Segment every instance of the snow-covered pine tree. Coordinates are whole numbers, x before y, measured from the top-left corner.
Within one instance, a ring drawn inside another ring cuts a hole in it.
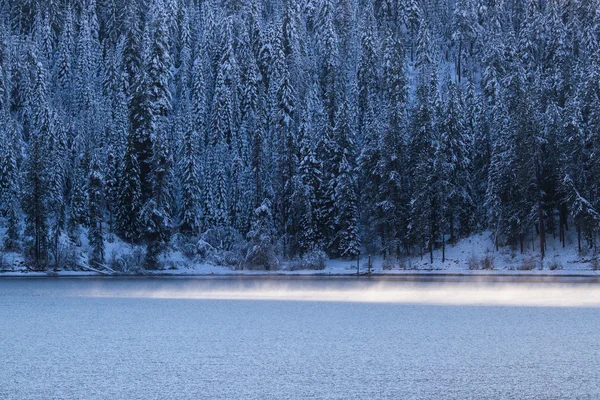
[[[49,234],[48,227],[51,176],[47,166],[50,164],[47,141],[53,129],[52,111],[48,103],[47,84],[47,75],[44,67],[33,55],[32,59],[35,76],[34,86],[31,92],[36,100],[34,109],[26,110],[33,115],[33,123],[34,129],[31,130],[26,153],[25,171],[22,204],[22,208],[25,213],[26,233],[31,239],[28,248],[30,249],[31,261],[36,268],[45,270],[49,261]],[[28,105],[32,106],[33,101],[27,101]]]
[[[105,247],[104,240],[103,219],[104,199],[103,178],[99,162],[98,157],[94,155],[91,162],[87,185],[88,211],[87,209],[89,230],[88,231],[88,240],[92,249],[90,260],[93,262],[102,264],[104,261],[104,251]]]
[[[141,173],[136,151],[135,137],[129,133],[125,152],[122,159],[119,164],[119,171],[117,177],[117,192],[115,207],[115,227],[118,234],[127,241],[134,242],[139,240],[141,231],[139,215],[142,205]]]
[[[237,74],[237,65],[233,48],[233,35],[230,19],[226,25],[226,39],[221,54],[215,85],[215,89],[212,106],[212,117],[209,142],[213,147],[220,143],[226,143],[230,150],[232,147],[232,140],[234,133],[234,93],[233,88]]]
[[[278,119],[276,127],[278,134],[277,156],[278,160],[278,171],[280,175],[279,192],[278,197],[280,204],[279,208],[284,237],[284,244],[283,249],[284,257],[297,254],[297,233],[299,222],[299,215],[292,201],[297,174],[298,164],[297,154],[298,154],[296,134],[295,111],[296,96],[294,89],[291,85],[287,66],[284,66],[279,79],[279,87],[277,91],[277,106]]]
[[[383,230],[383,222],[385,217],[382,213],[382,208],[378,206],[378,202],[382,180],[380,165],[382,160],[381,147],[382,149],[381,138],[383,127],[381,115],[375,108],[375,104],[370,103],[363,120],[363,130],[365,134],[361,139],[362,144],[358,160],[359,181],[361,208],[361,225],[363,229],[362,234],[364,238],[364,243],[370,253],[382,252],[382,248],[387,247]]]
[[[297,241],[298,249],[301,254],[308,252],[316,248],[320,245],[319,241],[318,222],[317,216],[318,208],[317,196],[319,192],[322,182],[320,164],[316,156],[313,132],[310,126],[309,112],[305,109],[302,114],[300,125],[298,133],[299,139],[299,160],[297,180],[294,185],[297,211],[300,217],[298,224],[298,232]]]
[[[377,41],[376,31],[372,5],[365,8],[362,25],[364,31],[361,40],[361,52],[360,59],[357,70],[358,92],[358,122],[358,137],[364,137],[372,133],[366,130],[370,128],[365,125],[365,115],[370,107],[377,107],[377,103],[380,95],[379,84],[380,75],[379,70],[379,50],[376,45]]]
[[[275,252],[274,242],[275,232],[274,224],[271,209],[271,205],[269,200],[265,199],[260,206],[254,210],[253,221],[247,236],[250,247],[246,259],[246,263],[251,267],[262,267],[267,270],[272,270],[277,269],[279,262]]]
[[[410,220],[408,231],[411,242],[423,250],[428,248],[430,255],[430,262],[433,262],[433,254],[434,242],[439,239],[439,228],[438,224],[439,212],[439,195],[436,188],[438,180],[435,169],[434,162],[437,134],[436,123],[439,98],[437,72],[433,67],[427,64],[422,64],[417,91],[417,99],[412,112],[410,148],[411,178],[412,185],[410,205]]]
[[[317,21],[319,25],[315,28],[318,36],[317,45],[319,61],[319,77],[323,102],[323,106],[325,113],[328,117],[328,126],[331,131],[335,125],[335,116],[337,108],[338,87],[338,83],[340,67],[340,62],[338,49],[339,39],[334,27],[333,4],[333,0],[323,0]]]
[[[350,108],[345,95],[340,102],[340,107],[336,115],[335,138],[332,163],[337,169],[331,178],[332,180],[329,184],[332,189],[334,222],[334,235],[331,239],[332,250],[341,257],[352,258],[359,255],[361,245],[359,231],[358,188],[354,165],[356,154],[354,133],[352,127]]]
[[[223,143],[211,148],[206,178],[208,187],[207,192],[207,207],[208,212],[205,218],[206,229],[221,228],[225,228],[230,226],[229,188],[229,182],[225,164],[227,149],[225,144]]]
[[[445,236],[449,235],[451,241],[455,241],[457,230],[468,234],[471,227],[468,225],[464,227],[460,224],[467,222],[459,218],[464,213],[468,215],[473,215],[473,203],[471,193],[471,186],[469,170],[469,157],[467,151],[468,140],[465,135],[466,129],[463,119],[464,112],[462,106],[461,92],[455,83],[447,80],[446,96],[443,106],[439,126],[439,139],[435,156],[435,164],[440,200],[440,209],[439,222],[441,230],[441,236],[442,245],[445,246]]]
[[[261,76],[254,55],[251,51],[251,47],[243,51],[240,60],[240,78],[242,87],[239,94],[240,104],[240,136],[243,137],[248,144],[248,162],[251,175],[252,186],[251,209],[255,209],[259,207],[264,196],[263,185],[265,178],[265,161],[264,146],[265,148],[264,115],[264,88],[261,81]]]
[[[16,137],[16,131],[14,122],[10,120],[8,114],[3,111],[2,120],[2,128],[0,128],[0,205],[0,215],[6,216],[8,225],[3,243],[0,243],[0,249],[8,251],[15,251],[19,249],[20,236],[19,219],[20,210],[18,205],[19,187],[19,172],[17,162],[17,149],[20,144]]]
[[[181,220],[179,230],[184,233],[193,235],[199,233],[200,227],[200,222],[199,217],[201,188],[200,184],[198,163],[200,160],[199,148],[200,138],[194,125],[188,108],[188,112],[184,112],[184,116],[190,120],[183,121],[184,130],[181,145],[179,151],[179,165],[181,188]]]
[[[476,11],[476,2],[472,0],[459,0],[454,4],[453,27],[452,39],[455,43],[457,47],[456,60],[456,75],[459,82],[461,82],[463,71],[465,67],[464,62],[466,58],[466,54],[472,54],[474,50],[474,46],[480,32],[479,20]]]
[[[417,42],[417,34],[422,24],[422,11],[418,0],[407,0],[400,3],[400,17],[409,34],[410,60],[412,63],[415,59],[415,45]]]
[[[384,257],[394,251],[398,257],[402,247],[406,245],[405,240],[407,232],[408,209],[407,205],[409,200],[407,140],[406,133],[408,126],[407,116],[408,98],[408,86],[401,41],[392,32],[388,32],[384,43],[383,70],[383,107],[385,114],[385,123],[381,140],[378,142],[380,159],[376,167],[379,185],[376,189],[375,203],[381,217],[379,226],[382,243]]]
[[[15,147],[16,144],[13,130],[15,125],[10,121],[8,113],[3,112],[0,116],[0,202],[0,214],[4,214],[7,210],[10,200],[13,196],[17,188],[18,181],[17,150]]]
[[[77,153],[74,158],[73,165],[74,170],[72,175],[70,204],[69,213],[69,232],[75,240],[76,230],[80,225],[88,226],[88,193],[87,186],[89,174],[89,154],[86,149],[77,148]]]
[[[169,133],[171,129],[167,118],[172,109],[172,99],[170,91],[172,76],[171,72],[172,64],[168,46],[168,21],[166,15],[166,6],[162,0],[156,0],[152,14],[154,18],[152,26],[153,32],[153,38],[148,58],[147,82],[148,86],[148,100],[150,138],[152,143],[151,176],[152,192],[150,197],[143,206],[140,217],[144,225],[143,230],[143,236],[148,244],[145,262],[145,267],[151,269],[159,268],[158,256],[166,249],[171,233],[171,213],[170,200],[173,164]]]
[[[62,101],[68,103],[64,105],[69,109],[68,105],[70,100],[68,95],[73,76],[73,57],[75,42],[74,43],[75,34],[74,30],[73,13],[71,7],[67,7],[63,28],[59,39],[57,53],[58,51],[58,59],[55,68],[55,81],[63,92],[63,96]]]

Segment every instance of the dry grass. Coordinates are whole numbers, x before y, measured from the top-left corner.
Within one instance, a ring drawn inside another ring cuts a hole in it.
[[[494,255],[488,251],[484,256],[480,258],[473,255],[467,260],[468,270],[495,270],[494,260],[495,261]]]
[[[523,271],[530,271],[536,269],[537,265],[536,260],[533,258],[526,258],[525,260],[524,258],[522,264],[517,267],[518,270]]]
[[[563,269],[562,265],[557,262],[556,260],[549,265],[549,269],[552,271],[558,270],[562,270]]]

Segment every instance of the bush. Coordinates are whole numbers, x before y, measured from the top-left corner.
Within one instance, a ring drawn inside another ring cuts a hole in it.
[[[384,270],[393,270],[398,268],[397,264],[393,262],[394,261],[390,258],[388,258],[383,261],[382,268]]]
[[[242,235],[235,229],[230,227],[216,227],[208,230],[202,234],[197,244],[197,250],[202,250],[199,247],[208,245],[209,248],[216,251],[230,251],[240,243],[243,241]]]
[[[467,260],[468,270],[494,270],[495,268],[494,262],[495,260],[493,255],[490,251],[486,251],[485,255],[483,257],[479,258],[473,255]]]
[[[244,267],[248,269],[254,269],[277,270],[279,266],[279,260],[274,251],[273,247],[268,245],[264,246],[260,245],[253,245],[249,250],[247,255],[245,259]]]
[[[0,271],[10,268],[8,262],[6,258],[6,254],[4,252],[0,252]]]
[[[242,251],[240,250],[232,250],[234,251],[229,251],[224,253],[222,257],[223,261],[222,265],[228,266],[233,268],[238,269],[242,266],[244,261],[244,257],[242,255]]]
[[[561,270],[563,269],[562,265],[560,265],[556,260],[549,265],[549,269],[553,271],[556,270]]]
[[[295,260],[290,264],[290,268],[292,271],[297,270],[322,270],[326,268],[326,263],[329,259],[326,253],[322,250],[317,248],[310,251],[305,254],[299,259]]]
[[[75,269],[79,267],[77,266],[78,259],[77,252],[75,247],[70,240],[64,240],[59,243],[57,248],[52,253],[52,257],[54,262],[54,266],[56,269],[63,270]]]
[[[537,265],[536,260],[533,257],[524,259],[521,265],[517,267],[518,270],[525,271],[530,271],[535,269]]]
[[[488,253],[483,257],[482,262],[482,269],[487,270],[491,270],[495,269],[494,262],[494,256],[489,253]]]
[[[275,242],[274,237],[276,233],[275,230],[271,210],[271,205],[269,200],[265,199],[261,205],[254,210],[253,221],[250,230],[247,235],[250,246],[246,256],[245,265],[251,269],[256,268],[263,268],[267,270],[274,270],[278,268],[279,264],[279,260],[276,254]]]
[[[215,265],[239,268],[243,265],[247,247],[247,243],[239,232],[232,228],[223,228],[219,227],[207,231],[203,233],[195,245],[194,251],[197,261],[204,261]]]
[[[203,261],[207,259],[209,255],[214,253],[218,251],[201,237],[196,244],[195,250],[195,254]]]
[[[127,273],[134,273],[139,272],[144,261],[145,257],[145,251],[140,247],[136,246],[132,248],[123,249],[123,251],[117,254],[113,252],[110,257],[109,262],[109,267],[118,272]]]
[[[196,240],[183,235],[178,233],[172,237],[171,242],[174,248],[180,251],[187,259],[191,260],[196,257],[197,251],[197,247]]]

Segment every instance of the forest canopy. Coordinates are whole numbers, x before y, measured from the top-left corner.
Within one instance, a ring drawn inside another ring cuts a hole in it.
[[[86,238],[90,247],[89,262],[106,263],[105,243],[117,240],[142,248],[145,268],[161,268],[160,255],[173,246],[185,247],[191,258],[216,250],[236,254],[237,263],[275,268],[279,260],[324,253],[329,257],[354,258],[362,251],[387,257],[427,252],[482,230],[492,231],[498,246],[536,239],[543,259],[546,233],[558,234],[564,244],[565,229],[577,229],[581,246],[593,245],[600,221],[600,2],[594,0],[66,0],[13,0],[0,2],[0,218],[2,251],[22,252],[32,266],[43,269],[64,263],[64,247]]]

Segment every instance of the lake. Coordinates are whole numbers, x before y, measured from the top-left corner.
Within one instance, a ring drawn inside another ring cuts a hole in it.
[[[223,278],[0,278],[0,399],[438,399],[600,399],[600,283],[587,279],[556,280],[539,279],[522,281],[511,278],[404,278],[400,279],[227,277]]]

